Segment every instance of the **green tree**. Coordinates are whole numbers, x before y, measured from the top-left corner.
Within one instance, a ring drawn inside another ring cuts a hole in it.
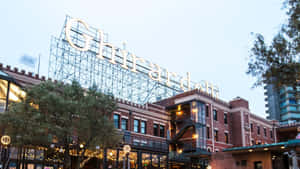
[[[296,87],[299,82],[300,78],[300,63],[299,65],[300,58],[299,54],[300,50],[300,0],[285,0],[284,6],[287,11],[286,13],[288,17],[287,23],[283,24],[281,29],[269,45],[265,41],[263,35],[257,33],[250,55],[248,66],[247,74],[251,75],[256,78],[256,82],[254,83],[254,87],[262,85],[265,83],[269,84],[273,84],[277,87],[284,85]]]
[[[26,89],[26,97],[22,98],[21,102],[11,104],[8,111],[0,115],[0,121],[5,127],[5,133],[11,136],[13,144],[17,146],[41,146],[50,148],[53,144],[64,149],[63,156],[64,168],[70,168],[71,164],[76,164],[76,168],[80,168],[86,161],[84,155],[87,149],[94,150],[97,145],[103,148],[116,146],[120,142],[121,136],[114,127],[111,119],[113,111],[117,108],[113,97],[99,93],[95,86],[85,90],[75,81],[70,84],[45,82]],[[77,158],[70,158],[70,150],[77,151]],[[75,161],[70,160],[75,159]]]

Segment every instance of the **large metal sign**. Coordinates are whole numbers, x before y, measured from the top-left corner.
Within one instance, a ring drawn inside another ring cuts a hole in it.
[[[107,35],[100,29],[94,28],[90,26],[83,20],[67,16],[65,22],[63,29],[59,38],[53,37],[51,43],[49,65],[49,76],[57,80],[68,82],[75,80],[79,81],[83,87],[89,87],[93,85],[97,85],[100,91],[109,94],[113,95],[118,98],[124,99],[135,103],[142,104],[159,100],[172,96],[185,91],[197,88],[217,98],[219,94],[219,88],[205,80],[198,83],[192,82],[190,78],[190,72],[184,77],[179,76],[176,72],[170,72],[166,69],[143,58],[139,57],[123,48],[122,49],[108,42]]]

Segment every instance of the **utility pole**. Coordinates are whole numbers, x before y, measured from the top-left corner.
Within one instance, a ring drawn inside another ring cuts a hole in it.
[[[38,70],[37,74],[39,74],[40,70],[40,60],[41,54],[39,54],[38,59]]]

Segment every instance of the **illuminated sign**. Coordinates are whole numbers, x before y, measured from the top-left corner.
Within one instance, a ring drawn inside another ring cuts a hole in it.
[[[199,89],[209,94],[214,97],[219,97],[219,88],[216,86],[206,81],[202,81],[199,83],[192,82],[190,77],[190,73],[186,73],[186,77],[181,77],[174,72],[171,72],[161,67],[160,66],[135,55],[124,49],[119,48],[110,43],[104,41],[104,32],[100,29],[96,29],[97,35],[93,34],[90,27],[87,23],[80,19],[72,18],[67,21],[65,29],[65,36],[70,46],[81,52],[85,52],[90,51],[96,52],[97,59],[106,60],[112,64],[118,64],[123,68],[131,71],[137,73],[146,73],[151,80],[159,82],[169,87],[176,85],[182,90],[185,91],[193,89]],[[77,32],[71,28],[75,25],[83,27],[87,32]],[[79,42],[73,40],[73,36],[81,36],[83,40]]]
[[[11,140],[10,136],[6,135],[5,135],[1,137],[1,143],[6,146],[10,144],[11,142]]]

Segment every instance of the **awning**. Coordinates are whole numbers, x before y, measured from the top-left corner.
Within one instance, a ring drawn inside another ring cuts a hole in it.
[[[294,140],[290,140],[286,142],[282,142],[269,144],[256,145],[250,146],[240,147],[236,147],[223,149],[223,152],[228,152],[239,151],[248,150],[246,151],[253,150],[257,150],[259,149],[264,150],[266,148],[275,148],[275,149],[277,148],[282,149],[290,147],[300,146],[300,139],[296,139]]]
[[[17,83],[14,78],[9,75],[6,73],[0,70],[0,79],[2,79],[6,80],[10,82],[12,82],[16,84],[17,84]]]

